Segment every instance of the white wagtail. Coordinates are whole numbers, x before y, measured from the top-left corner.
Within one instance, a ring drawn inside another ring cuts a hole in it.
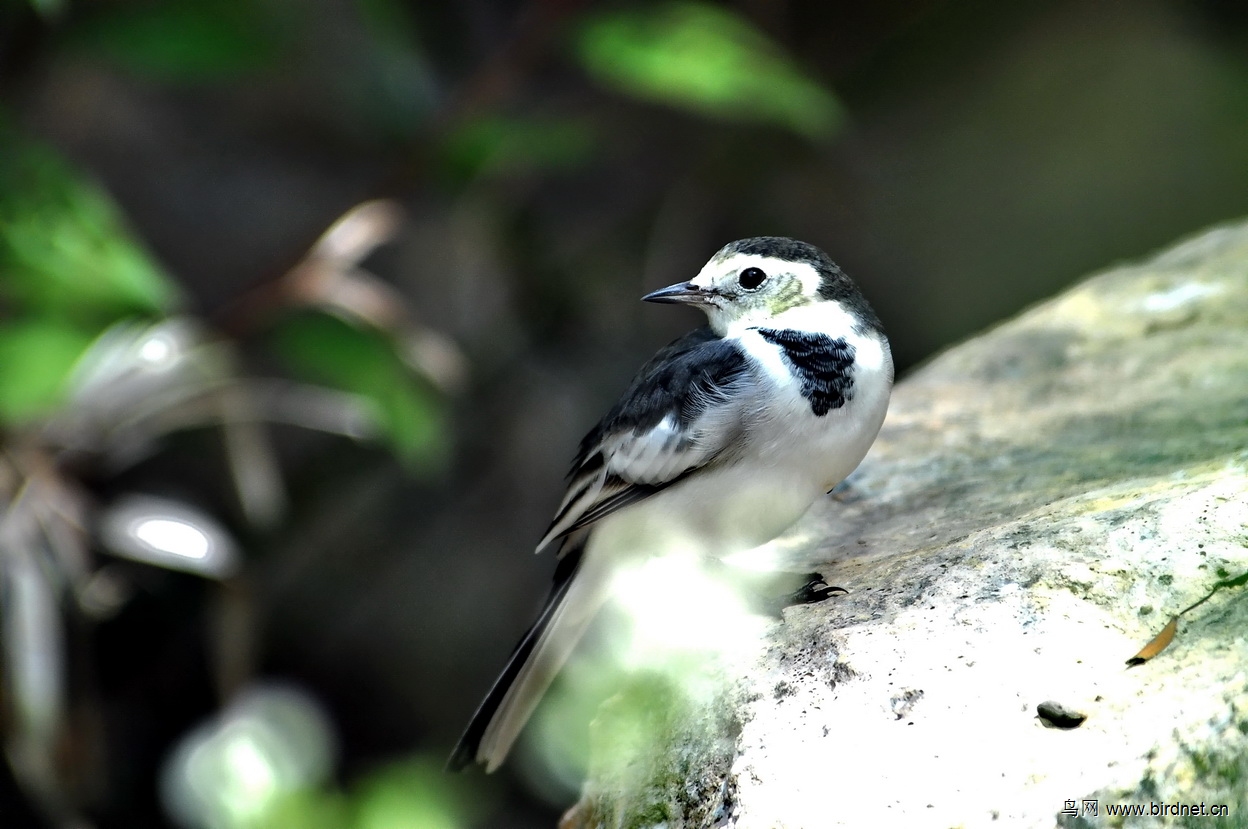
[[[583,441],[572,465],[567,492],[537,551],[558,541],[560,561],[548,600],[468,726],[447,765],[455,770],[477,761],[491,771],[501,764],[538,702],[611,592],[613,577],[630,564],[679,551],[714,560],[761,546],[786,530],[821,496],[853,472],[875,439],[885,415],[893,377],[890,348],[877,317],[855,284],[817,247],[787,238],[761,237],[732,242],[717,253],[694,279],[650,293],[643,301],[694,305],[704,311],[710,323],[669,344],[643,367],[621,399]]]

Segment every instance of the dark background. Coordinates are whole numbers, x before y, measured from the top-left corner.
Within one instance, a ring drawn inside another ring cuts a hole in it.
[[[811,105],[827,115],[816,127],[750,102],[710,115],[694,101],[655,101],[598,72],[583,50],[585,26],[607,14],[661,22],[671,5],[640,3],[347,0],[174,3],[5,0],[0,6],[0,92],[3,117],[101,183],[142,241],[187,295],[187,308],[226,329],[237,298],[285,273],[334,219],[361,200],[392,196],[405,210],[400,237],[366,263],[405,298],[417,322],[457,343],[467,364],[467,383],[444,399],[443,463],[404,468],[385,448],[277,431],[292,507],[280,529],[245,531],[258,646],[255,675],[296,681],[328,707],[342,747],[336,787],[343,791],[402,758],[444,755],[531,616],[554,563],[529,554],[561,495],[562,475],[578,441],[652,351],[696,322],[689,313],[639,304],[641,293],[690,277],[726,241],[771,233],[817,243],[858,280],[887,326],[900,370],[1056,291],[1090,270],[1140,255],[1209,224],[1248,213],[1248,6],[1228,1],[1028,2],[745,0],[723,6],[771,42],[789,66],[832,95]],[[172,579],[153,585],[93,638],[95,681],[108,704],[109,762],[134,771],[83,806],[100,826],[162,826],[151,774],[173,740],[220,705],[204,665],[202,615],[211,595],[196,582]],[[83,478],[92,491],[196,492],[235,526],[238,512],[220,492],[215,445],[202,436],[172,437],[165,453],[123,473]],[[568,794],[534,783],[519,760],[494,777],[467,781],[479,826],[550,826]],[[38,825],[11,780],[0,798],[4,826]],[[274,366],[247,345],[251,370],[262,375]]]

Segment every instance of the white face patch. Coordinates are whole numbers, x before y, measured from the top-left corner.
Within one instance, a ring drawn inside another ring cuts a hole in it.
[[[810,263],[789,261],[756,254],[734,254],[722,259],[711,259],[691,282],[697,286],[710,289],[719,295],[704,307],[713,330],[721,334],[744,323],[757,324],[789,309],[810,304],[816,300],[821,281],[820,273]],[[767,276],[766,280],[753,291],[740,285],[740,274],[750,268],[757,268]]]
[[[803,295],[812,298],[816,296],[821,282],[821,277],[814,267],[808,263],[788,261],[755,254],[734,254],[722,260],[710,260],[692,281],[696,285],[703,287],[713,286],[736,291],[741,290],[737,281],[739,274],[744,270],[751,267],[757,267],[770,277],[786,274],[796,277],[801,282]]]

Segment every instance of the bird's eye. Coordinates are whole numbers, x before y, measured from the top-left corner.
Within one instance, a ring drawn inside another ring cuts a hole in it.
[[[767,276],[765,272],[757,267],[749,267],[742,270],[738,277],[738,283],[744,290],[755,290],[766,280]]]

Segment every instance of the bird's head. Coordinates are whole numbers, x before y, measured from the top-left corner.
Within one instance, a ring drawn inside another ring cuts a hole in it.
[[[716,253],[692,280],[667,287],[643,296],[644,301],[695,305],[705,312],[712,329],[721,336],[737,325],[768,325],[777,317],[793,309],[833,302],[864,328],[879,330],[878,319],[856,286],[822,250],[807,243],[783,237],[755,237],[730,243]]]

